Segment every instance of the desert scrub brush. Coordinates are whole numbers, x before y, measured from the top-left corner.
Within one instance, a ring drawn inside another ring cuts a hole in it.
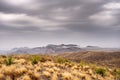
[[[32,64],[37,64],[39,62],[40,58],[39,56],[34,56],[32,59]]]
[[[22,80],[32,80],[29,75],[24,75]]]
[[[26,60],[24,59],[15,59],[14,62],[18,64],[25,64],[26,62]]]
[[[60,69],[57,67],[53,67],[53,70],[56,72],[60,72]]]
[[[57,60],[58,63],[65,63],[65,59],[61,58],[63,57],[58,57]]]
[[[46,68],[45,70],[51,73],[55,72],[54,71],[53,68]]]
[[[84,73],[79,73],[79,76],[83,79],[85,79],[86,74]]]
[[[77,77],[73,77],[74,80],[81,80]]]
[[[79,65],[82,67],[84,67],[86,64],[86,62],[82,61],[81,60]]]
[[[51,76],[51,74],[47,71],[43,71],[43,75],[48,78],[52,77]]]
[[[5,76],[5,80],[14,80],[9,76]]]
[[[120,77],[120,69],[119,70],[118,68],[117,73]]]
[[[57,73],[53,73],[52,77],[51,75],[51,80],[58,80],[58,76]]]
[[[40,62],[45,62],[46,61],[45,57],[41,56],[40,57]]]
[[[92,69],[88,69],[88,74],[90,75],[94,74],[93,73]]]
[[[0,73],[0,80],[4,80],[5,79],[5,75]]]
[[[120,69],[117,69],[116,72],[116,79],[119,80],[120,80]]]
[[[4,75],[9,75],[13,74],[15,69],[16,69],[16,66],[12,65],[10,66],[3,66],[1,70],[2,70],[2,73],[6,74]]]
[[[40,80],[41,74],[39,72],[34,72],[33,77],[38,80],[39,78]]]
[[[14,63],[13,61],[13,57],[11,56],[7,57],[7,59],[5,61],[6,65],[8,66]]]
[[[81,73],[77,70],[71,70],[71,73],[75,76],[79,76],[80,74]]]
[[[97,68],[95,69],[95,73],[96,73],[102,76],[102,77],[105,76],[106,70],[103,68]]]
[[[68,80],[72,80],[72,76],[73,77],[71,73],[67,72],[64,72],[62,75],[63,79]]]
[[[40,66],[37,66],[35,69],[35,71],[40,72],[38,71],[42,70]]]
[[[18,76],[22,75],[27,72],[27,69],[25,67],[21,67],[16,69],[15,68],[14,72],[16,76]]]
[[[92,80],[91,76],[87,75],[85,77],[86,80]]]

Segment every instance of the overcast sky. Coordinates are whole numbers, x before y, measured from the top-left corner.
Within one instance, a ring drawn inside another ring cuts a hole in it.
[[[104,47],[120,47],[120,0],[0,0],[0,50],[5,49],[10,49],[14,47],[23,47],[25,46],[30,47],[43,46],[49,44],[63,44],[61,43],[69,44],[69,43],[73,44],[77,44],[81,46],[85,46],[90,45]]]

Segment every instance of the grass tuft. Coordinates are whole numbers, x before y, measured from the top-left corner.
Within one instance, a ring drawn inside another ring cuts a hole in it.
[[[99,68],[95,69],[95,72],[100,75],[103,76],[105,76],[106,70],[103,68]]]
[[[39,62],[40,58],[40,57],[36,55],[37,56],[33,56],[32,60],[32,64],[37,64]]]
[[[58,57],[57,60],[58,63],[65,63],[65,61],[62,57]]]
[[[6,65],[8,66],[12,64],[13,64],[13,58],[14,57],[10,56],[6,58],[8,59],[5,60]]]

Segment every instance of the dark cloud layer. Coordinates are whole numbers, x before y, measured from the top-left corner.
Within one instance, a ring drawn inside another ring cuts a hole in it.
[[[57,44],[64,43],[74,43],[83,46],[89,45],[93,45],[105,47],[120,47],[119,42],[120,38],[119,33],[120,35],[120,1],[118,0],[0,0],[0,45],[2,45],[0,48],[3,49],[8,49],[13,47],[30,46],[30,47],[46,45],[46,44],[53,43]]]

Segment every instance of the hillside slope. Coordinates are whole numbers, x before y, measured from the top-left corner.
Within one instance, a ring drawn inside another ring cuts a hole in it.
[[[90,51],[84,51],[84,52],[70,53],[68,53],[60,54],[60,56],[73,60],[79,62],[82,60],[83,61],[90,62],[103,65],[107,65],[111,67],[120,67],[120,63],[119,65],[120,61],[120,52],[104,52]]]

